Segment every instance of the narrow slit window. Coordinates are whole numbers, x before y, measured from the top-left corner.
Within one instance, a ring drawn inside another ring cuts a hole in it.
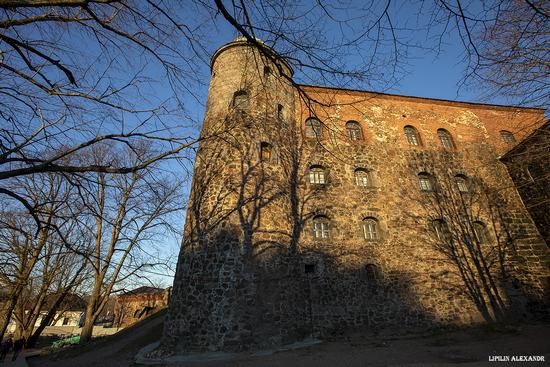
[[[268,162],[271,160],[272,156],[272,145],[266,142],[261,142],[260,145],[260,160],[263,161]]]

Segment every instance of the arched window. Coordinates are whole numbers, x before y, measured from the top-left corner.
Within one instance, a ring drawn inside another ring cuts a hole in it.
[[[372,181],[371,177],[370,172],[365,169],[361,168],[359,168],[354,171],[355,179],[355,183],[357,186],[361,186],[366,187],[372,186]]]
[[[466,176],[460,174],[455,176],[455,180],[457,187],[459,191],[464,193],[469,191],[468,186],[468,180]]]
[[[321,166],[311,166],[309,170],[309,180],[311,184],[326,184],[326,177],[324,168]]]
[[[500,132],[501,137],[504,142],[509,144],[515,142],[515,138],[513,134],[510,131],[502,130]]]
[[[419,146],[420,144],[420,140],[419,135],[417,129],[410,125],[408,125],[404,127],[404,133],[406,138],[409,145]]]
[[[260,145],[260,161],[264,161],[268,162],[271,160],[272,156],[272,145],[266,142],[261,142]]]
[[[362,220],[362,227],[364,239],[369,240],[376,240],[380,239],[380,233],[379,224],[378,222],[375,218],[369,217]]]
[[[247,107],[248,103],[248,94],[247,92],[243,90],[239,90],[234,93],[232,102],[232,106],[238,108],[243,108]]]
[[[356,141],[361,140],[363,139],[362,135],[362,131],[361,127],[358,122],[354,121],[350,121],[346,123],[346,128],[348,136],[351,141]]]
[[[446,222],[441,219],[437,219],[432,221],[432,226],[438,240],[443,241],[445,241],[451,238],[450,234],[449,229]]]
[[[374,280],[378,278],[378,270],[375,264],[367,264],[365,267],[365,271],[367,280]]]
[[[479,221],[475,221],[473,224],[473,228],[476,239],[479,243],[484,243],[488,242],[488,237],[487,228],[485,224],[483,222]]]
[[[437,132],[438,135],[441,143],[444,149],[449,150],[455,149],[454,148],[454,146],[453,141],[451,135],[447,130],[443,129],[438,129]]]
[[[432,180],[432,176],[426,172],[422,172],[418,174],[418,179],[419,187],[421,191],[432,191],[433,189]]]
[[[313,234],[313,238],[318,240],[319,239],[325,239],[329,238],[329,220],[326,216],[318,215],[313,218],[313,224],[312,228]]]
[[[322,126],[320,121],[314,118],[309,118],[306,122],[306,137],[311,138],[321,138],[322,134]]]

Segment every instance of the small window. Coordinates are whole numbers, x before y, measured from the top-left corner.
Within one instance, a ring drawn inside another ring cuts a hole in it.
[[[311,184],[326,184],[326,177],[324,168],[321,166],[311,166],[309,170],[309,180]]]
[[[323,216],[317,216],[313,218],[313,237],[318,240],[321,239],[328,239],[329,237],[329,221],[327,217]]]
[[[360,168],[359,168],[354,171],[355,176],[355,183],[357,186],[368,187],[372,186],[371,177],[370,172],[364,169]]]
[[[513,143],[516,141],[514,135],[509,131],[503,130],[499,132],[503,141],[508,144]]]
[[[70,320],[69,317],[64,317],[63,320],[62,324],[63,326],[68,325]]]
[[[263,71],[263,75],[266,80],[270,75],[271,73],[271,68],[267,66],[264,66]]]
[[[263,161],[268,162],[271,160],[272,156],[272,145],[266,142],[261,142],[260,145],[260,160]]]
[[[426,172],[422,172],[418,174],[418,179],[419,187],[421,191],[431,191],[433,190],[432,185],[432,176]]]
[[[380,239],[380,231],[378,221],[374,218],[368,217],[370,218],[365,218],[362,222],[362,227],[364,239],[372,241]]]
[[[278,104],[277,107],[277,117],[280,121],[284,120],[284,107],[280,104]]]
[[[459,191],[465,193],[469,191],[468,186],[468,181],[466,176],[462,175],[456,175],[455,177],[455,181],[458,189]]]
[[[346,123],[346,128],[348,136],[351,141],[358,141],[363,139],[362,134],[362,130],[358,122],[354,121],[350,121]]]
[[[488,237],[487,228],[485,224],[483,222],[479,221],[475,221],[473,224],[473,228],[475,237],[477,241],[481,244],[482,243],[487,243],[488,241]]]
[[[437,219],[432,222],[433,229],[435,233],[438,240],[441,241],[445,241],[449,239],[450,237],[450,233],[447,224],[444,220],[440,219]]]
[[[418,146],[420,145],[420,140],[418,132],[413,126],[408,125],[404,127],[404,133],[406,138],[409,145]]]
[[[304,273],[309,274],[311,274],[315,272],[315,264],[305,264],[304,267]]]
[[[322,126],[320,121],[314,118],[309,118],[306,122],[306,137],[311,138],[321,138],[322,136]]]
[[[367,264],[365,267],[365,271],[367,280],[376,280],[378,277],[378,270],[375,264]]]
[[[454,146],[451,135],[447,130],[443,129],[438,129],[437,131],[441,144],[445,150],[450,150],[454,149]]]
[[[233,96],[232,106],[238,108],[245,108],[248,104],[248,96],[247,92],[243,90],[238,90],[240,91],[235,92]]]

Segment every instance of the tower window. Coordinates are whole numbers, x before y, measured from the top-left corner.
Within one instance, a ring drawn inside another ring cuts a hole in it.
[[[432,221],[432,226],[436,236],[439,241],[445,241],[451,238],[449,229],[446,222],[444,220],[440,219],[435,219],[437,220]]]
[[[409,145],[419,146],[420,144],[420,140],[418,132],[413,126],[409,125],[408,125],[404,127],[404,133],[406,138]]]
[[[362,222],[362,227],[364,239],[369,240],[376,240],[380,239],[380,233],[378,221],[374,218],[370,217],[369,218],[365,218]]]
[[[321,138],[322,134],[322,126],[320,121],[314,118],[309,118],[306,122],[306,137],[311,138]]]
[[[464,193],[469,191],[468,186],[468,181],[466,176],[462,175],[456,175],[455,177],[455,181],[458,189],[459,191]]]
[[[370,172],[364,169],[360,168],[359,168],[354,171],[355,176],[355,184],[358,186],[367,187],[372,186],[370,174]]]
[[[418,174],[418,179],[419,187],[421,191],[432,191],[432,176],[426,172],[422,172]]]
[[[325,184],[326,182],[326,177],[324,168],[321,166],[311,166],[309,170],[309,179],[310,183],[315,184]]]
[[[441,144],[445,150],[450,150],[454,149],[454,146],[451,135],[447,130],[443,129],[438,129],[437,131]]]
[[[271,68],[268,66],[264,66],[263,71],[263,75],[266,80],[270,75],[271,73]]]
[[[329,238],[329,221],[327,217],[319,215],[313,218],[313,238],[316,239],[325,239]]]
[[[282,121],[283,119],[284,121],[284,107],[280,104],[278,104],[277,107],[277,118]]]
[[[351,141],[358,141],[363,139],[361,126],[360,126],[358,122],[354,121],[350,121],[346,123],[346,128],[348,136]]]
[[[233,96],[232,106],[238,108],[243,108],[247,107],[248,103],[248,94],[247,92],[243,90],[238,90],[240,91],[235,92]]]
[[[272,145],[266,142],[261,142],[260,145],[260,160],[263,161],[268,162],[271,160],[272,156]]]
[[[513,134],[510,131],[502,130],[501,129],[500,134],[502,139],[505,143],[510,144],[515,142],[515,138]]]

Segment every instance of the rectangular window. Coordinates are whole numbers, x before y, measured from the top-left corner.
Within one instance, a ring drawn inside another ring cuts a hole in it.
[[[313,230],[314,238],[317,239],[327,239],[329,234],[329,232],[328,223],[324,222],[315,222],[313,225]]]
[[[310,183],[315,184],[325,184],[325,176],[323,171],[321,170],[311,170],[310,173]]]

